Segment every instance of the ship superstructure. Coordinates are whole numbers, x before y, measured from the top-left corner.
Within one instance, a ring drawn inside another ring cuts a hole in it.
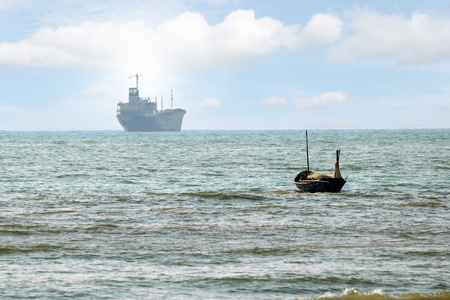
[[[139,95],[138,82],[140,75],[131,75],[136,77],[136,87],[129,88],[129,94],[128,103],[120,102],[117,105],[117,118],[125,131],[140,131],[144,132],[159,131],[181,131],[182,121],[185,114],[186,110],[179,108],[173,109],[173,91],[171,94],[171,109],[167,109],[163,110],[163,101],[161,97],[161,110],[158,110],[156,98],[154,102],[149,98],[141,98]]]

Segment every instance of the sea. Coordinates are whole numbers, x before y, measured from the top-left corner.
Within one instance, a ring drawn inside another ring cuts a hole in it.
[[[295,175],[307,168],[305,130],[183,130],[179,132],[136,133],[118,131],[0,131],[0,299],[352,299],[450,299],[450,129],[401,129],[395,130],[308,130],[310,170],[333,174],[336,150],[340,149],[340,172],[348,180],[340,193],[307,193],[299,191],[293,183]]]

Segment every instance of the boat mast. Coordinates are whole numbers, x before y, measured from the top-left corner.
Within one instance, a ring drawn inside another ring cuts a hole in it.
[[[309,159],[308,144],[308,138],[307,129],[306,132],[306,145],[307,161],[307,171],[309,172],[310,169],[309,164]]]
[[[128,78],[135,77],[136,77],[136,89],[138,89],[138,83],[139,77],[141,77],[144,75],[140,74],[140,76],[137,72],[135,75],[132,75]]]

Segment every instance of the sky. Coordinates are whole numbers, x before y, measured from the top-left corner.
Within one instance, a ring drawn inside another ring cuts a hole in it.
[[[164,99],[164,108],[170,107],[171,89],[174,95],[174,107],[187,109],[182,129],[326,129],[450,128],[450,0],[339,0],[279,0],[275,1],[241,0],[0,0],[0,130],[123,130],[116,118],[117,102],[127,101],[129,87],[135,87],[134,74],[142,74],[139,80],[140,96]]]

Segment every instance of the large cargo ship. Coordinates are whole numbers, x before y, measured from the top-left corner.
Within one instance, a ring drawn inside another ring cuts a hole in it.
[[[136,86],[135,88],[129,88],[129,96],[128,103],[119,102],[117,105],[117,118],[125,131],[139,131],[143,132],[162,131],[181,131],[182,121],[185,114],[186,110],[179,108],[173,109],[173,91],[171,94],[171,109],[162,110],[163,103],[161,97],[161,110],[158,110],[156,98],[154,102],[149,98],[141,98],[139,95],[138,82],[140,75],[136,74]]]

